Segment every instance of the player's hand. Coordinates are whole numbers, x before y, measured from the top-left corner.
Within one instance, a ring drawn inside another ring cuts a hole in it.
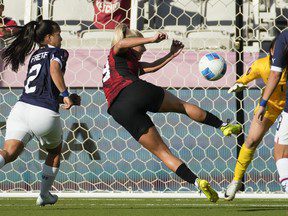
[[[158,43],[166,39],[168,39],[168,35],[167,34],[162,32],[158,32],[153,38],[152,36],[152,41],[150,42],[154,43]]]
[[[81,97],[75,93],[72,94],[68,97],[72,100],[73,104],[73,105],[78,106],[82,105],[81,104]],[[64,103],[64,99],[62,95],[61,97],[59,94],[58,101],[58,102],[62,104]]]
[[[177,40],[174,40],[173,38],[172,44],[170,49],[170,53],[173,54],[174,57],[178,56],[180,54],[184,47],[184,44],[181,42]]]
[[[72,100],[73,104],[73,105],[78,106],[82,105],[81,104],[81,97],[78,95],[74,93],[72,94],[70,94],[69,98]]]
[[[70,97],[64,97],[63,100],[64,104],[60,107],[63,109],[68,110],[73,106],[73,102]]]
[[[256,119],[259,119],[257,120],[262,121],[264,117],[266,111],[266,107],[261,106],[260,105],[256,114],[255,113]]]
[[[235,83],[228,91],[228,93],[237,92],[238,92],[242,91],[248,87],[249,86],[242,84],[244,83]]]

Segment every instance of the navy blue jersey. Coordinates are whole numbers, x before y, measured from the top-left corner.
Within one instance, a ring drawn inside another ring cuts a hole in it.
[[[272,60],[271,69],[272,70],[278,72],[283,72],[283,70],[287,67],[288,57],[287,59],[288,49],[288,30],[284,31],[276,38],[274,52]],[[284,109],[285,112],[288,112],[288,93],[286,90],[286,101]],[[287,80],[286,82],[286,87],[287,85]]]
[[[62,71],[65,72],[66,62],[68,58],[68,53],[66,50],[49,46],[45,46],[44,48],[41,48],[34,52],[31,57],[29,62],[27,76],[24,85],[23,92],[19,100],[32,105],[46,108],[58,112],[59,110],[59,106],[58,97],[60,93],[53,81],[50,74],[50,62],[54,60],[59,63]]]
[[[275,42],[274,54],[273,55],[271,67],[271,70],[279,72],[282,72],[285,67],[286,69],[287,64],[288,38],[288,31],[283,31],[277,38]]]

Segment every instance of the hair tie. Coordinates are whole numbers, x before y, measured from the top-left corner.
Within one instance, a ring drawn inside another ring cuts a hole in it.
[[[34,23],[34,31],[36,31],[38,29],[39,25],[39,24],[36,20]]]

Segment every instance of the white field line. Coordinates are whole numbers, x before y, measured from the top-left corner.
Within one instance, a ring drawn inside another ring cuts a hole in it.
[[[206,198],[204,194],[194,193],[196,192],[188,193],[155,193],[151,192],[137,193],[118,192],[105,193],[97,192],[93,193],[67,192],[60,192],[56,193],[52,192],[53,194],[57,194],[59,198],[109,198],[135,198],[139,199],[144,198],[187,198],[191,199],[196,198]],[[266,199],[288,199],[288,193],[240,193],[236,195],[236,198],[245,198]],[[35,192],[2,192],[0,194],[0,198],[32,198],[32,197],[36,198],[39,194]],[[224,198],[224,193],[219,193],[219,198]]]
[[[141,208],[145,207],[149,208],[150,207],[173,207],[177,208],[186,207],[210,207],[215,208],[230,207],[240,207],[247,208],[251,207],[262,208],[288,208],[288,204],[246,204],[228,204],[222,203],[218,204],[208,203],[210,204],[205,204],[189,203],[191,204],[185,203],[181,204],[181,203],[177,204],[165,203],[154,204],[150,203],[144,204],[127,204],[123,203],[113,204],[93,203],[66,203],[64,204],[58,203],[54,205],[58,207],[63,206],[63,207],[76,206],[81,206],[85,207],[89,206],[106,207],[132,207],[130,206],[137,207],[141,207]],[[23,207],[31,206],[31,204],[20,204],[14,203],[16,204],[0,204],[0,207],[10,207],[14,206]]]

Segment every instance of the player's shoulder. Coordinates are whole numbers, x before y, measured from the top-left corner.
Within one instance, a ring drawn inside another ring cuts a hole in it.
[[[286,42],[288,41],[288,30],[284,30],[282,33],[277,36],[276,41],[285,43]]]
[[[259,64],[261,65],[265,64],[269,64],[270,62],[270,55],[266,55],[268,56],[262,57],[254,61],[254,64],[258,64],[257,65]]]
[[[270,68],[270,56],[268,55],[264,57],[262,57],[254,61],[251,66],[250,65],[251,70],[255,71],[255,70],[260,72],[266,68],[268,68],[266,67]]]
[[[67,60],[69,56],[69,52],[65,49],[60,48],[56,47],[49,47],[49,51],[52,55],[53,56],[58,57],[62,59],[63,57],[63,60]]]
[[[284,30],[280,35],[284,35],[284,36],[288,37],[288,30]]]
[[[253,62],[252,66],[256,67],[264,65],[270,64],[270,55],[268,55],[264,57],[258,59]]]

